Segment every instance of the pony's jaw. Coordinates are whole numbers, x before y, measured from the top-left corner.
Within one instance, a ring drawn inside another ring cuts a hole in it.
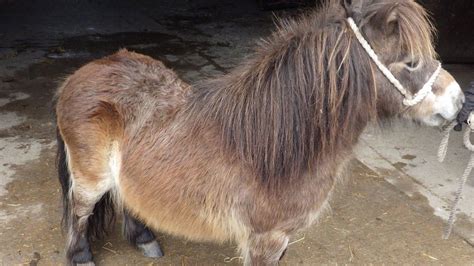
[[[427,126],[436,127],[442,126],[446,124],[446,119],[439,115],[435,115],[430,117],[429,117],[422,119],[421,118],[421,123]]]

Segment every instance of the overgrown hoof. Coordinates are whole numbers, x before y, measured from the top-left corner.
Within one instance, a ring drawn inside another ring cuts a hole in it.
[[[93,256],[90,250],[89,244],[85,238],[81,238],[78,242],[77,249],[76,247],[75,251],[70,252],[68,256],[69,260],[69,265],[80,266],[95,266],[95,264],[93,261]]]
[[[155,239],[154,241],[144,244],[139,244],[138,247],[146,257],[155,258],[159,258],[164,256],[164,255],[157,241]]]
[[[77,263],[74,265],[79,266],[95,266],[95,263],[92,261],[84,263]]]

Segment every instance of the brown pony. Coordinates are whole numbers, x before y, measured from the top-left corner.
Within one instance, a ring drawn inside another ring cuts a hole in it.
[[[325,207],[336,181],[341,174],[361,133],[369,122],[384,121],[394,117],[404,117],[436,127],[455,117],[463,100],[463,94],[451,75],[443,70],[433,86],[433,90],[421,103],[408,109],[402,105],[402,96],[376,67],[356,38],[346,19],[352,17],[371,44],[381,60],[407,89],[414,93],[424,85],[438,65],[432,43],[432,27],[423,8],[412,0],[331,0],[315,11],[294,20],[280,22],[278,30],[258,47],[253,57],[228,74],[192,87],[182,82],[174,72],[152,58],[124,50],[86,65],[67,79],[58,91],[56,108],[59,146],[59,175],[64,194],[65,214],[68,228],[67,257],[70,264],[93,264],[89,241],[91,237],[101,234],[112,221],[114,208],[124,212],[124,233],[128,239],[148,256],[159,257],[163,255],[151,229],[199,241],[236,241],[246,264],[277,264],[293,233],[312,225]]]

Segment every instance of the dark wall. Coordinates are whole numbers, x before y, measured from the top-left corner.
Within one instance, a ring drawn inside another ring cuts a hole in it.
[[[8,24],[4,19],[11,18],[11,23],[17,25],[30,20],[34,20],[39,16],[34,13],[46,13],[61,9],[63,5],[57,4],[63,2],[70,2],[67,9],[79,9],[89,13],[95,10],[87,10],[87,6],[94,2],[97,6],[107,5],[112,2],[116,2],[113,7],[129,6],[133,3],[142,9],[150,10],[150,13],[165,13],[169,10],[174,8],[194,6],[197,13],[206,10],[214,14],[218,14],[225,17],[231,13],[235,15],[258,11],[257,5],[264,10],[272,10],[318,3],[325,0],[247,0],[243,1],[225,0],[166,0],[162,1],[146,0],[91,0],[87,1],[65,0],[0,0],[0,37],[5,38],[15,35],[16,30],[8,31]],[[439,32],[437,39],[437,50],[445,63],[474,63],[474,0],[416,0],[429,10],[432,15],[434,23]],[[32,11],[33,15],[21,17],[3,9],[15,3]],[[52,24],[66,24],[61,18],[57,22]],[[32,8],[33,4],[38,7],[41,2],[44,8]],[[130,8],[130,12],[135,12],[135,8]],[[28,28],[37,23],[30,23]],[[52,17],[44,20],[51,21]],[[82,10],[79,6],[86,6]],[[42,27],[39,22],[37,27]],[[84,21],[78,21],[84,24]]]
[[[438,37],[437,49],[443,61],[453,63],[474,63],[474,0],[420,0],[419,2],[424,6],[432,13],[434,22],[439,32]]]
[[[447,63],[474,63],[474,0],[416,0],[421,4],[432,14],[434,24],[438,30],[437,49],[443,61]],[[266,9],[276,9],[307,5],[308,4],[314,4],[315,0],[263,0],[257,0],[261,8]],[[318,3],[324,0],[316,0]]]

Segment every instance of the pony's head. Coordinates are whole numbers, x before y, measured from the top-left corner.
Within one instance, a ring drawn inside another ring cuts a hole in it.
[[[406,91],[408,95],[404,96],[389,80],[376,65],[372,59],[371,70],[375,72],[376,87],[379,88],[377,106],[378,112],[381,117],[391,116],[395,114],[400,114],[404,117],[432,126],[442,125],[447,120],[453,120],[460,109],[464,100],[464,96],[458,84],[448,72],[442,69],[436,77],[433,76],[439,64],[433,46],[433,36],[434,30],[425,10],[413,0],[341,0],[348,17],[351,17],[359,28],[361,33],[376,53],[380,62],[387,68]],[[435,79],[431,90],[419,103],[409,106],[403,104],[403,99],[417,94],[432,77]],[[399,105],[393,105],[394,101],[399,102]],[[366,53],[363,48],[361,44],[361,52]],[[354,37],[355,42],[359,41]]]

